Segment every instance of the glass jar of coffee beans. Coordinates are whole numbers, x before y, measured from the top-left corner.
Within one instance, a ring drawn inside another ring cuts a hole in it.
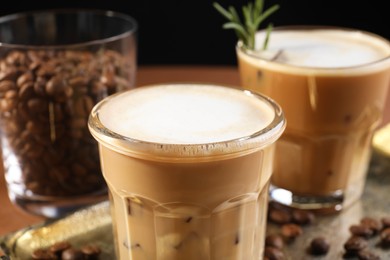
[[[107,193],[106,185],[101,175],[97,143],[91,136],[87,128],[89,113],[96,103],[107,96],[134,86],[136,67],[136,42],[137,22],[127,15],[108,11],[86,10],[57,10],[53,11],[38,11],[22,13],[5,16],[0,19],[0,136],[3,167],[10,200],[26,211],[51,218],[57,218],[84,206],[106,199]]]

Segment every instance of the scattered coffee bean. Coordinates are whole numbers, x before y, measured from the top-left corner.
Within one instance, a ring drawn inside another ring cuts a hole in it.
[[[381,220],[384,230],[385,229],[390,227],[390,217],[383,217]]]
[[[324,237],[315,237],[317,238],[313,238],[310,244],[309,249],[310,254],[315,255],[324,255],[328,253],[330,246],[329,244]]]
[[[346,251],[346,255],[351,256],[356,256],[359,251],[364,249],[368,246],[368,242],[363,238],[359,236],[351,236],[344,244],[344,248]]]
[[[289,240],[293,240],[297,237],[301,235],[303,232],[302,228],[298,225],[291,223],[289,224],[284,224],[281,228],[281,233],[285,239],[286,238],[289,242]]]
[[[51,260],[76,260],[80,259],[85,260],[95,260],[99,259],[99,255],[101,254],[101,250],[99,246],[89,244],[83,245],[80,249],[74,247],[67,241],[60,241],[52,245],[47,248],[39,248],[33,251],[32,256],[31,254],[32,259],[36,260],[40,259],[41,260],[46,260],[44,259]]]
[[[82,260],[84,257],[83,252],[82,254],[81,250],[74,248],[68,248],[62,252],[61,259],[64,260]]]
[[[266,235],[265,246],[264,260],[269,259],[284,259],[284,255],[283,251],[284,246],[284,242],[290,242],[302,234],[304,229],[300,226],[312,224],[315,220],[315,214],[311,212],[298,209],[292,209],[278,204],[274,202],[270,202],[269,207],[268,221],[280,225],[280,229],[281,235],[277,234]],[[380,240],[379,245],[384,249],[390,248],[390,217],[387,216],[380,219],[375,219],[371,217],[363,217],[358,224],[350,225],[349,230],[352,236],[343,244],[345,251],[342,258],[366,260],[380,260],[380,256],[370,250],[368,240],[373,238],[376,234],[380,234]],[[313,255],[326,255],[330,249],[330,245],[323,236],[312,239],[306,253]]]
[[[382,230],[383,226],[381,222],[373,218],[369,217],[364,217],[366,218],[361,219],[361,224],[365,226],[366,226],[372,230],[374,234],[376,234],[380,232]]]
[[[349,229],[352,235],[357,236],[363,237],[365,238],[369,238],[373,236],[374,234],[374,232],[370,227],[366,225],[361,224],[359,225],[351,225]]]
[[[383,248],[390,248],[390,228],[387,228],[383,230],[380,234],[380,243]]]
[[[31,257],[35,260],[55,260],[59,258],[54,253],[49,250],[45,249],[37,249],[33,251]]]
[[[291,222],[292,218],[291,213],[285,210],[274,208],[269,210],[269,218],[271,222],[278,224],[286,224]]]
[[[282,236],[277,234],[270,234],[272,235],[267,235],[265,241],[265,246],[272,247],[276,248],[281,249],[284,247],[284,242]]]
[[[49,250],[55,254],[60,257],[62,253],[62,252],[71,247],[71,244],[69,242],[65,241],[62,241],[58,242],[49,247]]]
[[[98,258],[101,253],[101,248],[95,245],[86,245],[82,247],[81,250],[84,255],[84,259],[91,260],[93,260],[98,259]]]
[[[296,209],[292,211],[292,221],[297,224],[300,225],[308,225],[313,223],[315,219],[315,215],[312,212],[304,210],[303,210]]]
[[[264,253],[264,257],[268,258],[270,260],[284,260],[285,258],[284,252],[279,249],[274,247],[265,247]]]
[[[65,250],[66,249],[70,248],[72,245],[67,241],[61,241],[56,243],[55,243],[49,247],[49,250],[54,253],[60,252]]]
[[[369,249],[366,249],[359,251],[357,254],[358,259],[361,260],[380,260],[380,257],[374,253],[368,250]]]

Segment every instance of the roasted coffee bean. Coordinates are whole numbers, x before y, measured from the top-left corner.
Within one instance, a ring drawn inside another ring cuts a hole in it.
[[[271,222],[278,224],[285,224],[290,223],[292,218],[291,213],[286,210],[284,210],[276,208],[270,208],[269,213],[269,218]]]
[[[264,252],[264,257],[268,258],[270,260],[284,260],[285,258],[284,252],[279,249],[274,247],[265,247]]]
[[[14,81],[8,80],[3,80],[1,81],[0,82],[0,91],[1,93],[6,92],[10,90],[16,89],[16,83],[15,85]]]
[[[72,247],[70,243],[66,241],[61,241],[54,244],[49,247],[49,250],[55,254],[59,257],[61,257],[63,251],[64,251]]]
[[[45,78],[39,77],[37,77],[36,81],[34,83],[33,87],[35,92],[39,97],[43,97],[46,96],[46,92],[45,90],[47,82]]]
[[[51,76],[55,75],[55,67],[52,65],[48,63],[44,64],[42,64],[36,72],[37,76],[50,78]]]
[[[76,260],[80,259],[87,260],[94,260],[99,259],[99,255],[101,254],[101,250],[98,246],[90,244],[83,245],[80,249],[73,247],[69,242],[65,241],[59,241],[52,245],[47,248],[40,248],[35,250],[31,255],[32,259],[41,259]]]
[[[98,259],[98,258],[101,253],[101,248],[95,245],[86,245],[82,247],[81,250],[84,255],[84,259],[91,260],[93,260]]]
[[[368,250],[369,249],[366,249],[359,251],[357,254],[358,259],[361,260],[380,260],[380,257],[374,253]]]
[[[0,109],[5,112],[9,112],[16,108],[17,103],[16,102],[15,100],[9,99],[1,99],[0,102],[1,102],[0,105]]]
[[[84,259],[84,256],[80,249],[73,248],[69,248],[65,250],[64,250],[61,255],[61,259],[64,260],[80,260]]]
[[[81,76],[76,76],[68,79],[68,84],[75,88],[79,88],[88,85],[89,82],[88,78]]]
[[[19,95],[19,98],[23,101],[27,100],[33,97],[35,94],[34,86],[32,82],[27,82],[20,87],[18,95]]]
[[[17,50],[10,52],[6,58],[5,57],[5,61],[9,64],[20,65],[22,65],[26,63],[26,56],[24,52]]]
[[[358,236],[366,238],[372,237],[374,234],[374,232],[369,226],[361,224],[359,225],[351,225],[349,229],[352,235]]]
[[[390,228],[388,228],[384,229],[380,234],[380,236],[381,246],[384,248],[390,248]]]
[[[5,92],[4,98],[7,99],[16,99],[18,95],[17,91],[12,89],[13,90],[9,90]]]
[[[45,249],[37,249],[33,251],[31,257],[35,260],[53,260],[60,259],[54,253],[49,250]]]
[[[17,86],[22,87],[25,83],[32,82],[33,82],[34,78],[33,74],[29,71],[26,72],[22,74],[22,75],[18,77],[16,82]]]
[[[304,210],[302,210],[296,209],[292,211],[292,221],[297,224],[302,225],[306,225],[311,224],[313,223],[315,219],[315,215],[312,212]]]
[[[14,68],[13,67],[9,67],[5,69],[4,68],[1,72],[0,70],[0,80],[14,80],[16,79],[18,75],[18,71]]]
[[[366,217],[362,219],[361,220],[361,224],[366,226],[370,228],[374,233],[375,234],[379,233],[382,230],[383,226],[381,222],[381,221],[375,219],[370,217]]]
[[[384,230],[385,229],[390,227],[390,217],[383,217],[381,220]]]
[[[310,254],[315,255],[324,255],[328,253],[330,246],[329,244],[324,237],[317,237],[312,239],[310,244],[309,249]]]
[[[282,236],[288,240],[293,240],[302,234],[303,232],[302,228],[298,225],[292,223],[290,224],[286,224],[282,225],[281,230],[281,234],[284,235]]]
[[[354,256],[361,250],[365,249],[368,245],[368,243],[364,238],[357,236],[351,236],[344,244],[344,248],[346,251],[347,255]]]
[[[284,243],[283,238],[281,235],[275,234],[269,234],[271,235],[267,235],[265,241],[265,246],[272,247],[276,248],[281,249],[284,247]]]
[[[47,113],[49,108],[48,107],[48,103],[47,101],[40,98],[31,98],[31,99],[27,101],[27,106],[29,110],[33,113]]]

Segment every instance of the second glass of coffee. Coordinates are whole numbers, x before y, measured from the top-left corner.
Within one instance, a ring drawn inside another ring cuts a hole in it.
[[[381,120],[390,78],[390,45],[387,40],[367,32],[340,28],[302,27],[279,27],[271,33],[268,50],[261,52],[249,51],[239,43],[236,48],[239,62],[240,75],[243,87],[269,96],[280,104],[286,115],[287,127],[285,132],[277,143],[276,156],[276,165],[272,179],[271,196],[273,200],[294,207],[324,211],[337,211],[349,205],[361,197],[370,160],[372,135]],[[258,45],[264,40],[265,32],[261,31],[256,34]]]

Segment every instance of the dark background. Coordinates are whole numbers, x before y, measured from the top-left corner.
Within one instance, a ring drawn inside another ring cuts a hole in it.
[[[58,0],[46,1],[34,1],[2,1],[0,9],[0,15],[4,15],[24,11],[58,8],[88,8],[109,10],[127,13],[137,20],[139,25],[138,35],[138,64],[143,65],[166,64],[199,64],[222,65],[236,65],[236,58],[234,49],[236,41],[234,31],[222,29],[222,24],[226,21],[212,6],[213,1],[203,0],[168,0],[164,1],[150,0],[107,0],[103,1],[95,0],[62,1]],[[369,31],[390,39],[390,9],[386,8],[387,0],[369,0],[361,1],[339,0],[265,0],[266,8],[274,4],[279,4],[281,8],[260,27],[264,28],[271,20],[274,26],[291,25],[326,25],[347,27]],[[247,0],[217,0],[223,7],[234,6],[241,12],[241,6],[247,3]]]

